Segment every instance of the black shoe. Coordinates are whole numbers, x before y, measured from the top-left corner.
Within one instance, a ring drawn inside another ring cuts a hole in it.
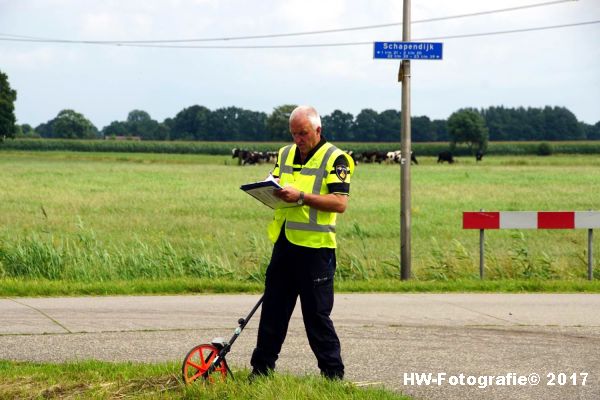
[[[332,380],[343,380],[344,375],[344,371],[336,370],[323,370],[322,369],[321,374],[324,378]]]
[[[256,379],[272,376],[272,370],[262,370],[254,368],[250,374],[249,373],[248,379],[249,383],[253,383]]]

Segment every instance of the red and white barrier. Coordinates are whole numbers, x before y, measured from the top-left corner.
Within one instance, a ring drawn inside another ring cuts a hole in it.
[[[483,280],[484,274],[484,250],[485,244],[484,231],[491,229],[588,229],[588,279],[593,280],[593,229],[600,228],[600,211],[508,211],[486,212],[463,212],[463,229],[476,229],[480,230],[480,276]]]
[[[463,229],[591,229],[600,228],[600,211],[561,211],[557,212],[545,211],[520,211],[516,212],[512,211],[500,211],[498,212],[463,212]]]

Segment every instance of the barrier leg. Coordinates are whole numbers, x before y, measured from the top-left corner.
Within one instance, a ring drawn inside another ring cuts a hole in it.
[[[485,247],[484,240],[484,229],[480,229],[480,261],[479,265],[480,279],[484,279],[484,245]]]
[[[589,229],[588,232],[588,280],[593,280],[593,229]]]

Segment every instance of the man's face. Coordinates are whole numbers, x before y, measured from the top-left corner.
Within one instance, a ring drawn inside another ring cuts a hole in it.
[[[305,116],[300,116],[293,119],[290,123],[290,129],[294,142],[300,150],[302,155],[306,155],[319,143],[321,128],[314,129],[309,119]]]

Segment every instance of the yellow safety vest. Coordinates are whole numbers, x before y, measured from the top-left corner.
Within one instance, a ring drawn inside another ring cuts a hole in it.
[[[277,240],[285,221],[285,233],[288,240],[296,245],[314,248],[336,248],[335,227],[337,213],[321,211],[306,205],[294,207],[276,209],[273,220],[268,227],[268,236],[274,244]],[[349,163],[350,170],[354,171],[354,161],[344,152],[326,141],[300,170],[294,171],[294,156],[297,147],[295,144],[284,147],[279,150],[279,171],[275,170],[274,174],[279,176],[281,186],[288,185],[306,193],[319,194],[329,194],[326,181],[329,174],[334,168],[333,164],[340,155],[345,155]]]

